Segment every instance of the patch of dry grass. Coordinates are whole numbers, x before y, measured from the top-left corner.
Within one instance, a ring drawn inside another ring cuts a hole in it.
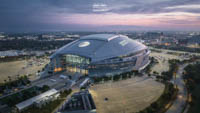
[[[31,74],[34,76],[31,76],[31,79],[33,79],[37,76],[34,75],[36,74],[38,70],[40,70],[44,67],[47,62],[45,61],[46,63],[39,65],[34,64],[32,65],[28,65],[29,62],[32,62],[32,59],[28,60],[24,60],[18,61],[6,62],[0,63],[0,83],[4,82],[4,80],[8,80],[8,76],[9,76],[13,79],[12,80],[16,79],[16,75],[22,75]]]
[[[155,81],[151,79],[147,79],[136,77],[134,78],[133,78],[116,82],[112,83],[108,83],[95,85],[92,87],[89,90],[93,97],[97,108],[97,112],[100,113],[130,113],[139,111],[147,107],[153,102],[159,98],[162,93],[164,89],[164,85]],[[105,101],[105,98],[108,98],[108,101]]]

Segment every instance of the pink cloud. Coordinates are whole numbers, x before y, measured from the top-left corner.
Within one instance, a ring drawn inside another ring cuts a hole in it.
[[[65,17],[60,20],[61,23],[80,24],[95,25],[99,26],[110,25],[128,25],[145,26],[158,27],[156,26],[165,27],[170,27],[168,26],[175,27],[180,27],[187,26],[192,27],[194,26],[200,28],[200,18],[199,20],[200,14],[192,13],[178,12],[174,12],[172,13],[167,13],[149,14],[117,14],[113,13],[101,14],[74,14]]]

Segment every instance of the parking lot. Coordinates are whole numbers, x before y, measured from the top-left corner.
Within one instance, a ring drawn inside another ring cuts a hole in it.
[[[69,83],[69,79],[68,78],[64,78],[66,79],[60,77],[60,75],[55,75],[47,78],[44,78],[32,83],[32,85],[35,85],[41,87],[44,85],[47,85],[51,88],[57,88],[68,85],[65,83]]]

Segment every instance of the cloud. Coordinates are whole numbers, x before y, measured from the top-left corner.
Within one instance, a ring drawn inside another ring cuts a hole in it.
[[[0,23],[0,29],[14,29],[20,28],[22,29],[31,28],[35,29],[40,28],[44,29],[49,27],[53,27],[62,29],[65,26],[69,25],[68,29],[74,25],[78,28],[83,28],[78,25],[82,25],[86,27],[92,25],[92,26],[101,25],[122,25],[143,26],[147,26],[154,25],[159,26],[159,25],[164,27],[164,22],[166,25],[168,21],[170,25],[177,23],[178,26],[179,21],[185,22],[183,21],[196,17],[197,21],[193,21],[193,23],[200,21],[200,0],[0,0],[0,16],[1,14]],[[163,20],[163,24],[161,21],[158,20]],[[200,26],[197,23],[196,26]],[[186,21],[187,22],[191,21]]]
[[[98,3],[96,3],[92,5],[93,9],[93,12],[108,12],[109,10],[109,9],[106,4]]]
[[[163,9],[200,9],[200,4],[196,5],[197,4],[193,5],[182,5],[174,6],[170,7],[170,6]]]

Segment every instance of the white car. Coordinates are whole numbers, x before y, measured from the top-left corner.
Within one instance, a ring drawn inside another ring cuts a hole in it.
[[[50,81],[55,82],[57,81],[54,79],[50,79]]]

